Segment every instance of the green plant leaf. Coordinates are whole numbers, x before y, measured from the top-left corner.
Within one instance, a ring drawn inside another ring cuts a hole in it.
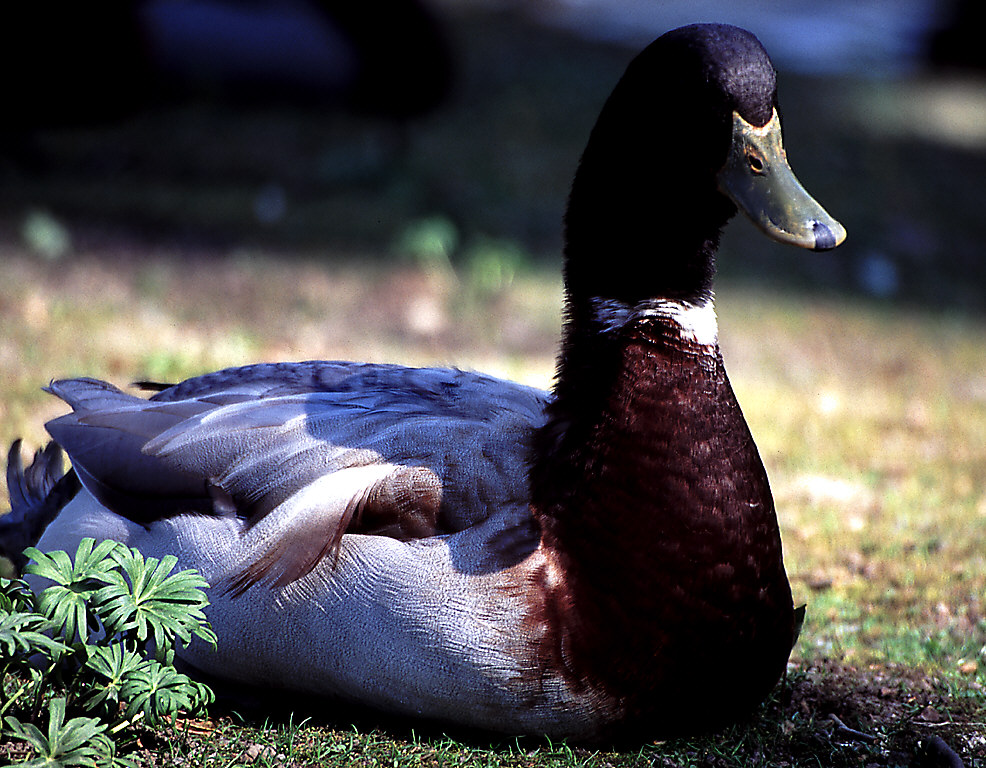
[[[8,579],[0,577],[0,612],[14,613],[19,612],[33,612],[35,603],[34,597],[28,584],[21,579]]]
[[[55,583],[43,591],[38,601],[38,611],[52,622],[57,633],[62,635],[70,642],[74,642],[77,637],[80,643],[87,643],[89,630],[98,626],[88,606],[89,598],[107,581],[115,566],[114,561],[108,557],[109,553],[119,546],[115,541],[104,541],[94,547],[94,538],[83,538],[79,545],[73,562],[65,552],[59,551],[44,553],[32,547],[25,550],[25,554],[33,560],[24,571],[45,578]]]
[[[125,650],[120,643],[104,647],[90,647],[84,667],[92,674],[93,678],[85,681],[85,693],[80,700],[80,704],[89,712],[101,708],[108,713],[115,709],[121,700],[121,691],[131,673],[140,668],[144,660],[137,653]]]
[[[0,671],[17,658],[32,656],[37,653],[43,653],[50,658],[70,650],[68,646],[42,633],[51,626],[42,616],[32,613],[7,613],[0,610]]]
[[[144,558],[138,551],[111,540],[98,545],[90,538],[81,541],[73,561],[66,552],[43,553],[33,548],[26,552],[33,560],[27,570],[52,582],[36,600],[23,583],[4,579],[0,586],[0,674],[13,667],[22,681],[19,690],[0,705],[0,716],[16,705],[27,711],[37,707],[44,692],[64,686],[69,694],[50,700],[47,732],[12,715],[5,718],[5,734],[26,741],[38,754],[26,765],[49,766],[95,765],[126,768],[135,762],[117,755],[107,727],[125,709],[118,729],[140,718],[153,726],[175,717],[179,711],[201,712],[214,698],[210,689],[172,668],[176,638],[186,644],[195,636],[215,646],[217,638],[204,617],[206,581],[192,569],[174,573],[176,557]],[[65,720],[66,700],[88,713],[101,716]],[[46,668],[26,667],[26,661],[42,651],[52,660]],[[153,643],[158,658],[147,660],[142,656]],[[103,636],[93,639],[89,630],[102,626]]]
[[[60,551],[45,553],[33,547],[26,548],[25,553],[34,562],[25,567],[25,572],[48,578],[57,584],[64,586],[78,585],[89,579],[99,580],[114,568],[114,563],[109,557],[110,553],[121,545],[111,540],[102,541],[96,546],[94,538],[86,537],[81,540],[74,559],[70,559],[67,553]]]
[[[38,753],[38,759],[22,765],[51,766],[96,766],[111,756],[112,748],[104,733],[107,726],[94,718],[80,717],[65,721],[66,698],[60,697],[49,701],[49,717],[47,735],[32,723],[22,723],[15,717],[5,717],[6,730],[12,737],[25,741]]]
[[[110,737],[101,737],[105,738],[106,746],[105,753],[98,762],[98,768],[138,768],[139,764],[137,760],[120,756],[116,752],[117,745]]]
[[[203,590],[209,585],[195,570],[185,570],[171,574],[178,560],[169,554],[160,560],[152,557],[145,560],[138,550],[120,546],[112,552],[112,557],[124,571],[126,577],[117,570],[107,574],[107,584],[94,595],[93,604],[108,633],[112,635],[118,634],[133,641],[137,648],[144,649],[151,640],[160,659],[168,657],[173,648],[176,636],[184,645],[195,635],[215,647],[217,638],[207,622],[203,609],[209,603]]]
[[[141,714],[151,726],[159,726],[169,719],[173,719],[182,710],[197,714],[215,699],[210,689],[174,669],[155,660],[148,660],[127,675],[121,691],[121,698],[128,702],[125,718],[132,721]]]
[[[26,742],[37,754],[48,755],[48,741],[44,734],[33,723],[23,723],[15,717],[9,716],[4,719],[5,724],[4,735]],[[21,764],[30,766],[47,764],[46,757],[39,760],[31,761]]]

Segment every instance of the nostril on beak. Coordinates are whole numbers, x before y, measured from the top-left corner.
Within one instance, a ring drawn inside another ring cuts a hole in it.
[[[820,251],[829,250],[835,248],[837,244],[836,236],[828,226],[820,222],[815,221],[812,226],[815,242],[813,250]]]

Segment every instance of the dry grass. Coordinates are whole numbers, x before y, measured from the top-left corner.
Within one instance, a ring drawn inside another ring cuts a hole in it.
[[[4,329],[0,344],[0,436],[7,441],[19,434],[34,445],[45,439],[40,423],[59,409],[54,401],[39,390],[52,377],[91,374],[125,385],[137,379],[170,380],[226,366],[261,360],[324,359],[396,360],[410,364],[442,363],[483,370],[548,385],[560,305],[560,282],[520,275],[508,292],[477,295],[450,273],[407,268],[353,267],[350,262],[330,268],[304,257],[235,253],[222,257],[172,252],[80,254],[63,263],[49,264],[8,246],[0,252],[0,320]]]
[[[880,310],[843,303],[803,303],[727,293],[724,303],[724,347],[738,393],[772,477],[786,543],[787,561],[798,597],[809,604],[809,625],[801,653],[809,657],[833,655],[859,662],[888,659],[908,663],[936,663],[971,675],[986,668],[986,417],[986,378],[982,365],[982,323],[916,311]],[[730,328],[731,315],[742,323]]]

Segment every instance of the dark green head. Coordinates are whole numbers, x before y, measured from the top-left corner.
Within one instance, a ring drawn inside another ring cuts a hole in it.
[[[801,187],[789,169],[780,139],[775,71],[765,50],[754,35],[735,26],[700,24],[678,28],[657,39],[632,61],[601,112],[576,173],[566,216],[566,274],[573,296],[599,296],[628,302],[653,297],[699,301],[710,296],[721,229],[739,207],[773,238],[814,249],[834,248],[846,233]]]

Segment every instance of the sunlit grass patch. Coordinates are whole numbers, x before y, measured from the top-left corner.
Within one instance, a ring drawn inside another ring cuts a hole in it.
[[[986,377],[982,364],[982,324],[977,320],[829,302],[807,304],[725,292],[722,336],[731,375],[772,479],[796,600],[808,602],[806,629],[797,653],[807,658],[834,657],[858,663],[881,661],[937,667],[973,680],[986,680],[986,461]]]

